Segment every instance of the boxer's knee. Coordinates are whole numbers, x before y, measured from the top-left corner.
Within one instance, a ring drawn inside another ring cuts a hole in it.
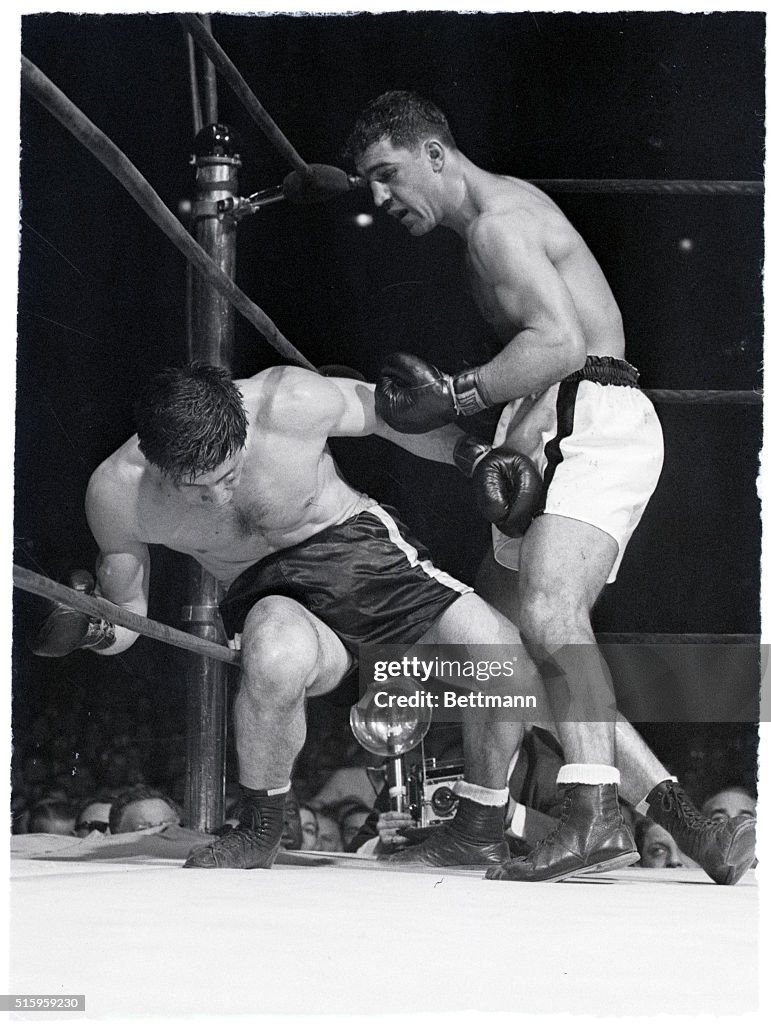
[[[300,696],[315,677],[320,655],[319,639],[307,610],[291,599],[280,596],[270,596],[259,601],[249,612],[244,625],[241,642],[242,686],[255,696],[269,692],[274,698],[280,694],[291,700]]]
[[[558,592],[556,589],[532,585],[522,589],[519,596],[519,623],[522,635],[525,640],[540,647],[548,649],[560,644],[578,642],[580,638],[591,639],[591,628],[589,615],[584,603],[577,597]]]

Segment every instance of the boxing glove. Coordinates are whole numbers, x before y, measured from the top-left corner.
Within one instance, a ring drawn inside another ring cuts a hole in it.
[[[78,649],[104,650],[115,643],[115,626],[103,619],[92,617],[83,612],[71,609],[57,602],[47,602],[49,610],[29,644],[30,648],[34,654],[45,657],[63,657]],[[82,593],[91,594],[94,589],[94,579],[87,570],[75,570],[69,575],[68,583],[71,588]]]
[[[506,535],[514,538],[523,536],[536,513],[541,511],[543,502],[543,484],[538,470],[530,459],[518,452],[504,447],[493,448],[471,435],[462,435],[457,442],[453,454],[455,465],[471,480],[476,503],[485,518]]]
[[[381,371],[375,393],[376,411],[386,423],[399,432],[410,434],[425,433],[452,422],[459,416],[471,416],[492,405],[482,393],[477,369],[468,370],[453,376],[444,373],[436,367],[416,356],[405,353],[394,353],[388,357]]]

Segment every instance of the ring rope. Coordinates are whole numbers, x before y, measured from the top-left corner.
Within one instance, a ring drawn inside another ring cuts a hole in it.
[[[621,633],[598,633],[594,636],[599,644],[629,644],[652,645],[718,644],[757,645],[760,641],[760,634],[679,633]]]
[[[714,404],[763,405],[763,396],[762,392],[750,390],[670,389],[643,389],[645,394],[654,402],[661,404]]]
[[[200,47],[222,74],[248,112],[266,136],[302,177],[308,179],[311,175],[311,170],[255,96],[235,66],[214,37],[194,14],[177,14],[178,19]]]
[[[243,293],[228,275],[224,273],[181,225],[148,182],[115,144],[82,113],[32,62],[22,55],[22,85],[110,171],[148,215],[199,272],[217,288],[283,357],[313,370],[314,366],[284,336],[263,310]],[[648,389],[645,393],[655,402],[674,404],[729,404],[760,405],[764,399],[760,392],[749,390]],[[604,183],[563,179],[559,184],[598,186]],[[648,181],[646,185],[665,185],[669,183]],[[193,15],[178,15],[185,22]],[[202,32],[207,32],[198,20],[194,18]],[[762,183],[734,183],[756,185],[762,187]],[[544,180],[541,185],[555,184]],[[673,184],[706,184],[678,182]],[[611,181],[607,185],[619,184]]]
[[[196,69],[196,50],[192,36],[186,32],[185,37],[187,46],[188,70],[192,114],[193,136],[197,136],[203,126],[202,109]]]
[[[218,123],[218,94],[215,67],[211,60],[204,60],[203,77],[206,116],[208,125]],[[204,13],[201,17],[202,23],[208,31],[211,31],[211,16]]]
[[[21,86],[36,99],[95,156],[124,187],[145,212],[187,259],[262,335],[284,358],[312,370],[316,368],[289,342],[263,310],[243,293],[226,273],[215,263],[182,225],[147,181],[119,148],[92,122],[30,61],[22,54],[21,61]]]
[[[240,652],[140,615],[120,607],[101,597],[85,594],[13,563],[13,584],[19,589],[54,601],[90,616],[98,616],[132,631],[167,644],[230,664],[240,664]],[[748,645],[760,643],[760,636],[756,634],[672,633],[597,633],[596,638],[599,644],[679,645],[686,644],[725,644]]]
[[[697,195],[764,196],[764,185],[763,181],[680,180],[638,179],[529,179],[530,183],[548,192],[552,192],[625,195],[630,194]]]
[[[190,651],[201,656],[236,665],[240,663],[240,652],[232,650],[227,646],[204,639],[122,608],[103,598],[82,593],[41,575],[14,564],[13,569],[13,580],[14,586],[27,592],[51,599],[67,607],[91,616],[102,617],[115,624],[123,626],[132,631],[170,645]]]

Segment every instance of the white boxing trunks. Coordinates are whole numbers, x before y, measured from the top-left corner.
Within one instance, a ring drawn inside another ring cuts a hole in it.
[[[626,361],[604,356],[589,356],[583,369],[540,393],[512,400],[503,410],[494,439],[494,446],[506,445],[529,457],[543,475],[545,490],[543,513],[567,517],[593,525],[616,539],[619,550],[607,582],[615,580],[625,549],[655,489],[663,463],[663,439],[660,424],[652,403],[637,386],[638,372]],[[522,538],[509,538],[493,527],[493,540],[496,562],[517,571]]]

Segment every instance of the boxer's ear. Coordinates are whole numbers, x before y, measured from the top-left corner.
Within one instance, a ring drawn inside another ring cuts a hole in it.
[[[445,150],[443,145],[437,140],[427,140],[424,144],[424,149],[427,155],[432,168],[437,173],[441,171],[443,167],[445,159]]]

